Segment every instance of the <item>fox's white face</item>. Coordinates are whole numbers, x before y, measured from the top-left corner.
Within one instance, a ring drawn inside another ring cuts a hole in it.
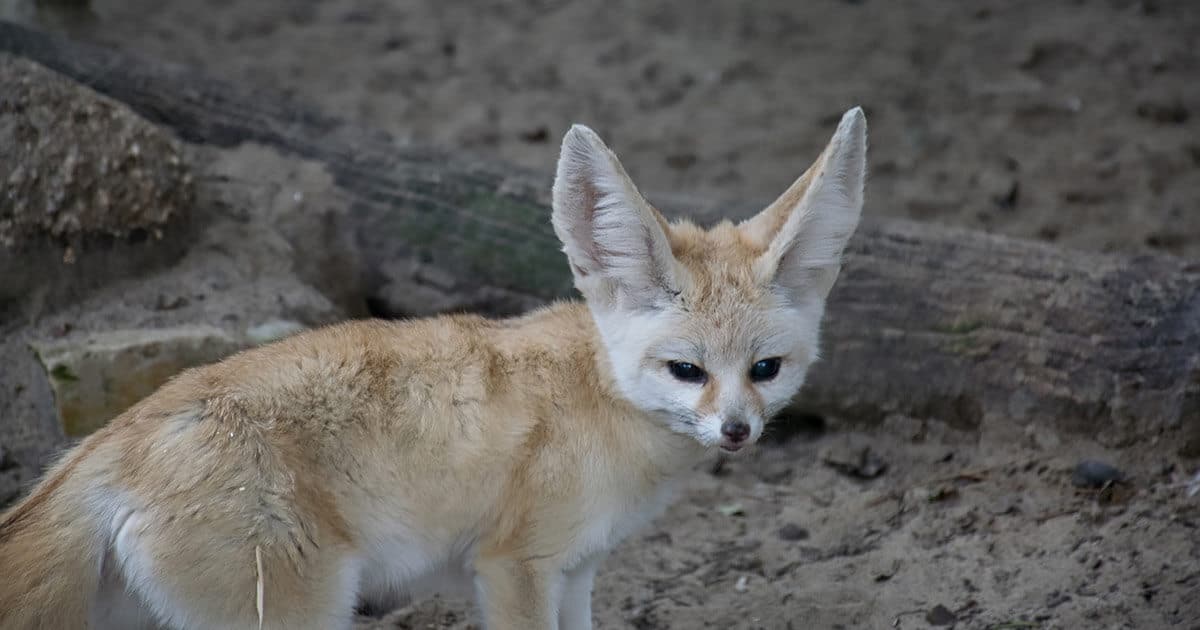
[[[682,293],[677,302],[654,312],[628,314],[596,312],[618,384],[625,396],[644,410],[655,412],[675,430],[691,435],[706,446],[717,446],[732,452],[758,440],[767,420],[782,410],[803,383],[806,372],[816,353],[819,313],[806,313],[783,304],[771,304],[770,295],[762,303],[730,304],[728,308],[706,312],[704,305],[693,307]]]
[[[567,254],[577,286],[586,299],[602,336],[618,387],[632,403],[707,446],[736,451],[758,440],[767,421],[784,408],[803,384],[808,367],[817,357],[820,324],[826,297],[836,277],[842,252],[859,219],[865,175],[866,132],[864,114],[857,108],[846,113],[828,147],[804,175],[762,213],[739,224],[724,222],[706,231],[686,222],[670,224],[640,195],[614,155],[590,129],[575,125],[564,138],[554,189],[554,226]]]

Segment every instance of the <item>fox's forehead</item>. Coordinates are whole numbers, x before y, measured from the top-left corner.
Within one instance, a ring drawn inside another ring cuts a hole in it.
[[[766,251],[764,245],[752,241],[735,224],[725,221],[705,230],[685,220],[671,225],[668,235],[672,253],[677,261],[687,269],[689,278],[685,290],[697,307],[714,306],[731,301],[747,306],[756,305],[770,297],[768,288],[754,273],[753,263]]]
[[[747,266],[765,251],[768,244],[755,241],[743,230],[727,219],[707,229],[698,226],[686,219],[670,223],[668,235],[673,254],[681,261],[689,259],[697,262],[712,261],[721,261],[731,264]]]
[[[679,328],[702,352],[702,359],[710,369],[721,363],[730,363],[740,370],[744,362],[792,353],[794,340],[787,327],[769,311],[763,309],[727,307],[688,313],[688,322]]]
[[[685,221],[670,225],[669,237],[674,257],[687,272],[678,301],[680,309],[675,315],[674,329],[682,338],[678,340],[695,350],[698,360],[743,362],[749,357],[763,358],[793,351],[794,338],[787,332],[796,322],[780,321],[784,311],[783,299],[754,273],[753,265],[766,248],[752,241],[733,223],[723,222],[707,230]]]

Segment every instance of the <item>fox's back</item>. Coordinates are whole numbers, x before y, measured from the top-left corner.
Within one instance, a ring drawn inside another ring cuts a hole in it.
[[[595,366],[590,318],[583,304],[563,303],[515,319],[493,320],[473,315],[456,315],[410,321],[354,321],[307,332],[183,373],[112,424],[132,426],[120,432],[125,452],[142,452],[129,474],[136,479],[158,479],[162,473],[145,467],[186,463],[205,468],[198,455],[207,455],[212,468],[248,469],[268,454],[280,460],[291,475],[320,474],[322,483],[338,489],[340,501],[351,503],[362,488],[386,487],[397,496],[464,491],[497,498],[495,480],[505,478],[534,449],[547,446],[548,433],[567,431],[606,404]],[[163,444],[176,444],[178,459],[148,455],[149,451],[174,451]],[[447,488],[453,479],[464,488]]]
[[[224,361],[185,372],[121,416],[93,439],[105,454],[107,485],[146,505],[164,506],[183,500],[210,513],[247,510],[247,522],[262,518],[251,514],[278,502],[277,521],[287,523],[295,499],[331,514],[345,514],[386,487],[402,496],[406,480],[427,479],[412,460],[422,460],[426,470],[465,464],[472,443],[483,439],[485,422],[502,420],[482,412],[504,378],[493,370],[496,352],[485,341],[486,320],[462,317],[399,323],[375,321],[352,322],[308,332],[232,356]],[[302,500],[309,487],[323,496]]]

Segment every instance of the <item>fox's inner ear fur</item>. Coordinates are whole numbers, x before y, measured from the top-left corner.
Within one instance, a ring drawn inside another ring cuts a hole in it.
[[[678,272],[666,232],[668,224],[637,190],[616,157],[593,131],[581,125],[574,125],[564,137],[553,189],[553,226],[564,247],[578,288],[590,301],[633,308],[649,308],[677,293]]]
[[[863,199],[866,165],[866,120],[861,108],[855,108],[845,113],[829,144],[811,167],[769,207],[740,226],[748,238],[763,245],[767,250],[755,263],[755,272],[762,281],[771,283],[783,290],[792,301],[826,297],[837,276],[843,251],[859,220]]]

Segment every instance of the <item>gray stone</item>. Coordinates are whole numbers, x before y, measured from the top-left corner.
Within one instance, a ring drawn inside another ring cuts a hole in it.
[[[55,404],[65,435],[79,437],[90,433],[153,392],[170,378],[184,369],[216,361],[242,348],[244,343],[222,330],[208,325],[194,325],[152,330],[121,330],[90,334],[74,339],[33,342],[33,346],[54,392]]]
[[[306,330],[306,326],[293,320],[273,319],[249,328],[246,332],[246,337],[249,342],[255,345],[261,345],[285,338]]]
[[[30,321],[113,280],[141,275],[175,261],[184,251],[194,197],[194,180],[179,143],[170,133],[151,124],[126,107],[30,61],[0,54],[0,177],[0,323],[15,317]]]
[[[1119,469],[1105,462],[1094,460],[1083,460],[1072,470],[1071,481],[1074,486],[1082,488],[1099,488],[1111,483],[1123,482],[1127,478]]]

